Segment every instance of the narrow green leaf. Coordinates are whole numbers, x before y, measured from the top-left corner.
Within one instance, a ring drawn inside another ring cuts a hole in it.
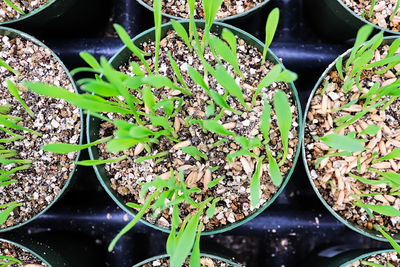
[[[208,159],[207,155],[202,152],[195,147],[193,146],[188,146],[181,149],[181,150],[185,153],[190,155],[197,160],[201,160],[201,158],[202,158],[207,161]]]
[[[119,162],[127,158],[128,157],[127,155],[123,155],[123,156],[116,158],[109,159],[105,160],[86,160],[75,162],[77,165],[88,166],[100,165],[104,164],[111,163]]]
[[[370,135],[371,136],[375,136],[378,132],[380,129],[381,128],[377,125],[373,124],[369,125],[368,125],[366,129],[365,129],[359,134],[360,136],[366,134]]]
[[[280,134],[281,132],[281,138],[284,151],[284,154],[281,161],[278,165],[282,165],[287,158],[288,150],[289,134],[292,123],[292,114],[289,101],[284,91],[278,90],[275,94],[273,98],[274,108],[276,113]]]
[[[279,166],[269,150],[267,150],[268,159],[269,163],[269,174],[272,181],[275,186],[279,186],[281,185],[283,180],[282,176],[280,172]]]
[[[5,68],[11,72],[15,75],[19,75],[20,73],[12,68],[9,64],[7,64],[4,60],[0,58],[0,66],[4,67]]]
[[[344,80],[343,69],[343,57],[341,56],[337,59],[336,64],[336,68],[338,72],[339,76],[342,79],[340,80]]]
[[[18,90],[18,89],[14,83],[10,80],[7,80],[8,89],[11,95],[13,95],[17,100],[23,107],[29,115],[33,118],[35,118],[35,115],[31,110],[20,96]]]
[[[226,129],[218,122],[214,120],[204,120],[203,123],[204,128],[209,131],[226,136],[236,136],[234,133]]]
[[[265,39],[265,43],[263,51],[263,59],[261,64],[264,65],[266,61],[267,52],[270,45],[275,35],[279,20],[280,12],[278,8],[276,8],[272,10],[268,16],[268,17],[265,29],[265,35],[266,35]]]
[[[359,29],[357,35],[356,40],[350,55],[349,58],[346,63],[345,70],[347,71],[350,65],[351,64],[352,64],[360,47],[367,39],[372,32],[373,28],[371,25],[365,25]]]
[[[99,144],[109,142],[107,141],[111,140],[112,136],[110,136],[95,141],[88,144],[78,145],[59,143],[48,144],[41,147],[45,151],[60,154],[66,154],[72,152],[83,150],[88,148]]]
[[[391,159],[400,158],[400,148],[395,148],[393,151],[383,157],[377,159],[375,162],[383,161]]]
[[[224,28],[221,35],[223,39],[227,42],[232,50],[234,55],[238,54],[237,53],[237,41],[235,35],[229,30],[225,28]]]
[[[14,4],[9,0],[4,0],[10,7],[22,15],[26,15],[26,13],[17,6]]]
[[[393,238],[382,229],[383,228],[377,225],[374,225],[374,228],[380,232],[389,242],[399,255],[400,253],[400,245],[398,244],[397,243]]]
[[[155,105],[155,100],[154,96],[150,87],[145,86],[142,90],[142,95],[143,101],[148,108],[149,108],[152,112]]]
[[[210,219],[212,219],[215,214],[216,208],[216,204],[220,199],[221,198],[217,198],[213,199],[213,200],[210,206],[210,208],[209,206],[206,212],[206,216]]]
[[[380,214],[393,217],[400,216],[400,211],[391,206],[387,205],[378,205],[364,204],[366,207]]]
[[[189,37],[184,27],[178,22],[172,19],[171,18],[171,22],[174,29],[178,36],[185,42],[188,47],[190,51],[191,53],[192,51],[192,47],[189,40]]]
[[[317,139],[321,141],[328,146],[338,150],[342,150],[348,152],[358,152],[363,150],[364,146],[362,145],[362,141],[351,137],[338,134],[330,134],[323,137]]]
[[[267,74],[261,81],[257,87],[256,91],[253,96],[252,101],[253,105],[255,105],[256,99],[261,92],[262,88],[267,87],[277,80],[277,78],[281,72],[282,71],[282,67],[279,65],[275,65]]]
[[[236,82],[235,80],[228,72],[224,67],[220,65],[216,67],[215,76],[214,76],[217,80],[225,89],[230,94],[238,99],[241,104],[247,109],[250,109],[244,100],[243,93],[240,87]]]
[[[80,52],[80,56],[88,65],[94,69],[101,69],[100,65],[96,59],[90,54],[86,52]]]
[[[12,211],[17,207],[22,205],[21,203],[13,202],[12,203],[8,203],[0,207],[1,208],[8,207],[5,209],[0,211],[0,225],[3,225],[4,223],[7,219]]]
[[[118,234],[112,241],[108,247],[108,251],[111,252],[116,244],[120,238],[130,230],[140,219],[147,211],[150,207],[153,200],[154,199],[160,194],[159,190],[156,190],[146,201],[146,202],[143,206],[143,207],[136,215]]]
[[[256,207],[259,204],[260,198],[261,185],[260,180],[260,173],[263,160],[266,157],[264,156],[260,157],[257,162],[256,168],[252,176],[250,183],[250,193],[251,205],[252,207]]]
[[[63,99],[67,102],[75,106],[88,110],[95,112],[109,112],[125,114],[131,114],[132,112],[127,109],[112,105],[112,102],[107,101],[98,96],[86,94],[85,95],[81,95],[69,92],[68,90],[54,86],[42,83],[25,82],[24,85],[29,89],[41,95],[54,98]]]
[[[222,176],[214,180],[210,181],[207,185],[208,188],[211,188],[217,185],[225,176],[225,175]]]
[[[117,33],[124,44],[137,56],[145,67],[148,72],[148,74],[152,73],[152,72],[144,57],[142,52],[132,41],[128,34],[124,29],[124,28],[117,24],[114,24],[114,27]]]

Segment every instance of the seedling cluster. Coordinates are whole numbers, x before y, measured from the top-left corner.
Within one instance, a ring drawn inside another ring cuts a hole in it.
[[[83,109],[90,115],[112,124],[116,129],[113,136],[100,139],[87,145],[51,144],[44,146],[44,150],[56,153],[68,153],[104,143],[108,152],[125,153],[121,157],[103,160],[87,160],[76,163],[85,166],[117,162],[128,158],[126,151],[134,146],[141,151],[145,150],[148,156],[137,157],[136,164],[151,159],[156,159],[156,163],[163,161],[171,151],[153,152],[163,137],[175,143],[175,147],[199,161],[208,161],[208,155],[181,139],[174,128],[174,122],[183,105],[183,99],[192,96],[191,90],[184,80],[179,66],[169,52],[168,56],[174,75],[173,79],[158,74],[161,34],[161,0],[156,0],[154,4],[155,38],[155,58],[154,73],[146,59],[151,55],[143,51],[133,43],[126,31],[120,25],[115,25],[115,29],[122,41],[140,61],[131,63],[132,75],[116,70],[103,58],[98,61],[88,53],[82,52],[81,56],[90,67],[74,69],[73,74],[81,71],[94,73],[96,77],[82,79],[78,81],[82,89],[92,94],[75,94],[61,88],[40,83],[25,82],[26,87],[35,92],[52,98],[61,98],[74,105]],[[205,111],[207,119],[186,118],[186,127],[196,124],[200,126],[205,133],[210,132],[223,137],[214,145],[218,146],[231,139],[242,148],[230,155],[225,159],[232,162],[236,157],[249,156],[255,159],[257,164],[250,183],[251,204],[254,208],[260,202],[260,170],[263,162],[268,161],[270,177],[275,186],[280,186],[283,180],[280,170],[288,155],[289,132],[292,124],[292,115],[290,103],[284,91],[278,89],[273,98],[273,108],[267,99],[263,99],[264,107],[259,126],[263,136],[263,141],[256,137],[249,140],[225,128],[219,121],[227,110],[240,115],[243,111],[232,108],[228,103],[228,97],[235,99],[241,104],[244,110],[250,111],[264,88],[278,82],[293,82],[298,76],[276,64],[254,89],[253,103],[246,103],[242,90],[233,76],[222,63],[222,59],[231,65],[236,75],[244,80],[245,78],[238,65],[237,42],[235,35],[225,28],[221,34],[222,40],[210,33],[215,16],[223,1],[219,0],[203,0],[205,19],[205,27],[201,35],[198,31],[194,19],[195,0],[189,0],[190,18],[188,33],[179,21],[172,21],[173,30],[184,42],[190,51],[195,51],[202,63],[204,73],[202,74],[193,67],[188,65],[187,73],[194,83],[200,86],[209,97]],[[200,235],[204,228],[201,218],[204,212],[211,219],[214,215],[219,198],[211,197],[199,203],[194,200],[193,195],[203,191],[197,187],[189,187],[185,180],[183,172],[171,169],[167,176],[155,177],[153,181],[141,184],[140,196],[142,205],[127,203],[129,207],[139,210],[135,218],[115,237],[108,249],[112,250],[118,239],[136,224],[149,210],[155,218],[167,209],[172,210],[172,225],[167,244],[167,251],[171,259],[171,266],[181,266],[191,252],[190,266],[200,266]],[[274,159],[270,146],[271,111],[274,107],[282,142],[283,154]],[[262,65],[266,63],[267,52],[275,33],[279,18],[279,10],[275,9],[269,15],[266,26],[266,39],[263,55]],[[163,88],[179,91],[184,97],[172,96],[157,100],[154,91]],[[180,221],[179,208],[181,204],[189,205],[197,210]],[[226,91],[222,96],[206,82],[210,74]],[[218,63],[213,67],[204,57],[205,49],[209,49]],[[208,182],[207,189],[216,186],[225,176]],[[251,150],[263,146],[267,155],[257,155]],[[103,113],[119,114],[111,119]],[[216,169],[209,167],[208,174]]]
[[[376,0],[372,0],[371,3],[370,8],[367,15],[367,10],[364,10],[363,14],[362,15],[363,19],[366,15],[370,18],[372,18],[374,11],[375,6],[376,4]],[[396,3],[394,10],[389,19],[389,21],[392,21],[394,17],[399,9],[400,5],[400,0],[398,0]]]
[[[336,63],[336,68],[339,76],[343,83],[342,89],[344,93],[358,95],[350,101],[331,112],[338,112],[356,105],[363,107],[357,112],[349,112],[333,121],[335,127],[333,132],[321,137],[315,137],[330,148],[328,153],[316,160],[315,167],[318,169],[322,161],[327,157],[348,156],[357,156],[357,171],[348,173],[349,176],[365,184],[372,185],[378,185],[385,184],[391,191],[385,194],[393,196],[400,194],[400,174],[396,172],[386,171],[372,167],[374,164],[400,158],[400,147],[395,148],[389,153],[379,156],[378,152],[371,152],[372,148],[365,145],[367,138],[373,138],[382,130],[382,125],[370,124],[362,132],[350,131],[344,135],[344,129],[363,118],[372,112],[377,113],[385,110],[400,97],[398,73],[394,67],[400,63],[400,56],[397,52],[400,46],[400,39],[396,39],[390,46],[386,56],[382,59],[374,60],[375,55],[380,50],[383,43],[383,32],[378,33],[368,40],[373,28],[367,25],[361,28],[358,33],[354,46],[348,58],[339,57]],[[389,205],[378,205],[366,204],[362,202],[362,197],[372,197],[381,194],[383,198],[384,193],[361,193],[351,195],[354,200],[353,204],[364,209],[370,218],[374,218],[373,212],[387,216],[400,216],[400,211]],[[378,76],[390,71],[395,73],[395,79],[389,83],[385,84],[376,81],[370,87],[362,83],[364,71],[371,71]],[[370,180],[361,176],[361,158],[369,154],[372,158],[368,171],[374,173],[376,178]],[[374,225],[374,228],[389,240],[396,250],[400,253],[400,248],[386,232],[383,226]],[[321,94],[324,94],[329,84],[327,79]]]
[[[4,187],[16,182],[18,181],[12,178],[16,172],[27,169],[31,166],[33,160],[28,160],[18,159],[18,151],[11,149],[7,149],[7,145],[18,140],[23,140],[25,136],[15,132],[20,131],[25,131],[38,136],[41,136],[41,134],[28,128],[21,126],[19,122],[23,120],[22,118],[10,115],[11,105],[7,104],[5,105],[0,105],[0,130],[1,134],[4,138],[0,138],[0,187]],[[12,211],[17,207],[22,205],[20,202],[13,202],[0,205],[0,225],[2,225],[7,219]],[[7,81],[9,93],[16,98],[21,105],[30,116],[34,117],[34,113],[29,108],[20,96],[16,85],[10,80]],[[19,72],[11,68],[4,60],[0,59],[0,66],[5,68],[15,75],[19,75]],[[12,167],[6,167],[10,165]]]

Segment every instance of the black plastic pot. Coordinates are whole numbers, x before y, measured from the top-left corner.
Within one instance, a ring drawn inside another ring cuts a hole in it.
[[[73,79],[68,70],[59,58],[54,52],[41,42],[32,36],[20,31],[13,29],[5,27],[0,27],[0,35],[4,35],[13,38],[17,37],[23,39],[28,40],[37,45],[49,49],[51,52],[51,54],[63,68],[67,75],[70,80],[75,92],[79,92],[78,91]],[[61,196],[66,191],[72,181],[76,179],[75,174],[76,168],[71,172],[69,177],[64,186],[60,192],[48,206],[39,213],[28,220],[22,223],[6,228],[0,229],[0,233],[18,228],[29,223],[37,218],[48,210]],[[83,140],[83,128],[81,128],[80,139],[79,144],[82,144]],[[83,114],[80,110],[80,115],[81,127],[83,127]],[[76,158],[76,162],[79,159],[80,153],[78,150]]]
[[[303,127],[304,127],[302,132],[303,136],[302,138],[303,142],[302,149],[302,154],[304,166],[310,182],[316,194],[323,204],[335,218],[348,227],[353,230],[365,236],[378,240],[387,242],[387,239],[381,235],[378,231],[374,230],[370,230],[355,223],[349,222],[343,218],[335,211],[332,208],[325,200],[315,185],[312,179],[310,174],[310,170],[307,163],[305,148],[304,130],[306,125],[307,120],[307,116],[311,103],[316,91],[321,85],[325,78],[329,73],[331,71],[336,69],[335,64],[337,59],[333,62],[332,62],[320,77],[309,97],[305,111],[303,121]],[[399,37],[385,37],[382,44],[390,44]],[[349,50],[342,54],[343,60],[344,61],[348,58],[351,52],[351,48]],[[398,243],[400,240],[400,233],[398,233],[393,236]]]
[[[238,264],[224,258],[208,254],[203,253],[202,252],[201,257],[205,257],[220,261],[224,263],[229,264],[235,267],[240,267],[242,266]],[[153,261],[164,258],[168,258],[169,256],[165,254],[165,255],[156,256],[143,261],[134,265],[133,267],[142,267],[144,264],[153,262]]]
[[[298,158],[300,154],[300,148],[301,140],[299,140],[299,145],[290,171],[285,178],[277,193],[267,202],[253,214],[242,220],[226,226],[210,231],[203,232],[202,235],[209,235],[228,231],[245,223],[252,219],[261,213],[269,206],[270,206],[283,190],[290,178],[293,172]],[[94,166],[94,169],[99,180],[103,187],[116,203],[125,211],[135,217],[136,211],[126,206],[122,197],[114,190],[110,186],[110,181],[107,176],[103,165]],[[259,40],[247,33],[239,29],[224,23],[215,23],[211,31],[219,35],[221,33],[223,28],[227,28],[235,34],[244,40],[249,44],[254,46],[260,51],[262,51],[264,46]],[[98,139],[99,119],[88,116],[87,121],[87,135],[88,143]],[[123,47],[119,52],[110,59],[110,62],[114,68],[117,68],[128,61],[132,53],[127,47]],[[147,41],[154,40],[154,27],[140,34],[133,38],[133,42],[138,46]],[[298,136],[302,136],[301,132],[301,107],[297,91],[293,83],[290,83],[289,86],[293,93],[298,109],[299,119]],[[280,64],[284,69],[284,66],[276,56],[269,50],[266,58],[276,64]],[[98,159],[98,152],[97,148],[91,147],[89,150],[90,159]],[[162,26],[162,36],[165,36],[168,31],[172,29],[171,23],[167,23]],[[144,220],[140,220],[145,224],[165,232],[169,232],[170,230],[156,226]],[[200,28],[204,28],[204,22],[196,21],[197,26]],[[189,25],[189,21],[183,21],[182,24],[187,29]]]
[[[263,2],[244,12],[230,16],[224,18],[216,19],[216,21],[223,22],[230,22],[240,20],[244,20],[250,17],[253,13],[262,8],[271,0],[264,0]],[[152,12],[154,12],[154,8],[146,3],[142,0],[135,0],[147,9],[151,11]],[[162,15],[170,19],[179,20],[186,19],[184,18],[168,14],[163,12]]]
[[[400,33],[385,29],[364,19],[359,16],[350,8],[343,3],[342,0],[305,0],[306,9],[314,10],[313,12],[309,12],[311,20],[319,34],[320,34],[331,40],[340,41],[346,40],[355,37],[359,28],[366,24],[372,25],[377,31],[383,30],[387,35],[400,34]]]

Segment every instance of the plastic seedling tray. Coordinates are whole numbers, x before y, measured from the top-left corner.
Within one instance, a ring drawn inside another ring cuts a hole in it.
[[[296,169],[284,191],[268,209],[254,219],[233,230],[220,234],[203,237],[201,247],[203,252],[233,258],[249,267],[264,266],[310,266],[307,262],[312,257],[331,257],[343,251],[365,248],[389,248],[388,244],[365,237],[352,231],[335,219],[323,205],[313,191],[301,161],[299,160]],[[112,253],[107,253],[107,247],[110,241],[127,222],[131,218],[117,206],[102,188],[91,167],[77,167],[78,179],[72,187],[54,206],[32,223],[14,231],[2,234],[4,238],[17,241],[27,237],[41,241],[49,246],[72,262],[73,266],[106,266],[129,267],[148,258],[165,253],[165,242],[168,235],[143,224],[138,225],[121,239]],[[303,0],[271,0],[267,5],[259,10],[246,21],[233,24],[264,41],[264,27],[268,12],[274,7],[281,8],[281,17],[277,35],[271,47],[272,51],[282,59],[287,68],[298,73],[300,78],[295,83],[304,110],[305,105],[312,88],[323,71],[335,58],[351,46],[351,43],[330,43],[323,40],[315,33],[312,23],[305,20],[313,10],[303,10]],[[153,26],[152,13],[133,0],[115,0],[111,1],[101,1],[90,13],[91,29],[75,27],[65,35],[55,34],[49,31],[43,33],[32,31],[28,32],[43,41],[56,52],[69,69],[84,65],[78,54],[81,51],[87,51],[98,57],[103,55],[109,58],[119,50],[122,44],[115,36],[112,30],[112,23],[118,23],[128,30],[132,37]],[[83,152],[80,159],[89,159],[88,154]],[[97,16],[91,12],[99,12]]]

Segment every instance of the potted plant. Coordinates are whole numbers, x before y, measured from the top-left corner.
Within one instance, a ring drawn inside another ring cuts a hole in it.
[[[87,53],[80,53],[91,68],[79,68],[72,72],[87,71],[96,73],[96,77],[78,81],[84,91],[95,93],[91,95],[71,95],[57,87],[35,83],[25,83],[29,89],[49,97],[59,97],[88,111],[88,143],[91,160],[81,161],[80,165],[95,165],[96,174],[106,190],[119,205],[135,217],[117,236],[110,245],[110,251],[119,238],[130,229],[142,218],[144,223],[170,233],[167,244],[167,252],[171,257],[171,266],[181,266],[193,248],[190,265],[198,266],[200,251],[200,235],[222,232],[237,226],[252,218],[268,207],[283,189],[293,171],[299,152],[299,120],[301,112],[296,91],[292,82],[297,76],[284,68],[280,61],[268,50],[278,23],[279,10],[275,9],[268,17],[265,45],[234,27],[212,22],[222,1],[204,1],[206,19],[204,23],[194,20],[194,1],[191,1],[191,17],[189,21],[161,25],[161,1],[155,1],[155,27],[131,40],[122,27],[115,25],[116,31],[126,46],[108,63],[104,57],[99,62]],[[57,143],[45,147],[49,152],[64,153],[76,150],[76,146]]]
[[[216,21],[231,21],[247,17],[263,7],[270,1],[268,0],[257,0],[255,1],[231,1],[227,3],[223,2],[221,8],[216,15]],[[189,1],[184,1],[184,3],[181,1],[163,1],[162,8],[162,12],[163,16],[176,20],[185,19],[189,19],[190,13]],[[203,19],[205,18],[203,10],[203,6],[202,1],[196,1],[195,6],[195,19]],[[153,3],[156,1],[150,0],[138,0],[136,1],[147,9],[153,12],[154,10]]]
[[[399,240],[397,221],[400,215],[396,191],[400,182],[399,169],[400,151],[398,113],[399,82],[397,69],[400,62],[398,52],[400,39],[393,37],[383,38],[383,31],[366,41],[373,30],[372,26],[366,25],[360,29],[353,48],[342,55],[330,65],[320,78],[312,92],[307,105],[304,121],[304,133],[303,156],[308,176],[315,191],[322,202],[336,218],[352,229],[369,237],[380,240],[393,239]]]
[[[10,230],[21,226],[33,220],[48,209],[60,196],[64,192],[72,177],[75,169],[73,162],[78,158],[79,152],[61,156],[43,152],[41,146],[55,140],[77,144],[81,143],[82,137],[80,126],[82,117],[79,110],[60,100],[50,100],[29,91],[21,84],[27,80],[34,80],[63,86],[73,93],[76,89],[72,79],[67,70],[55,54],[42,43],[30,36],[21,32],[7,28],[1,27],[0,32],[1,37],[0,52],[0,78],[2,82],[0,102],[0,225],[0,232]]]
[[[308,0],[305,2],[307,6],[306,9],[313,10],[318,10],[318,12],[310,12],[309,14],[312,19],[314,25],[319,33],[330,39],[341,41],[352,38],[360,27],[366,24],[373,26],[376,30],[383,31],[388,34],[393,35],[399,34],[400,29],[399,18],[399,10],[400,2],[396,0],[386,1],[363,1],[325,0]]]
[[[212,255],[203,253],[199,256],[201,256],[201,266],[210,267],[218,266],[223,267],[238,267],[242,266],[238,264],[226,259]],[[134,267],[143,267],[164,266],[169,266],[169,262],[168,255],[162,255],[160,256],[156,256],[149,259],[143,261],[133,266]],[[186,266],[188,266],[188,262],[186,262]]]

